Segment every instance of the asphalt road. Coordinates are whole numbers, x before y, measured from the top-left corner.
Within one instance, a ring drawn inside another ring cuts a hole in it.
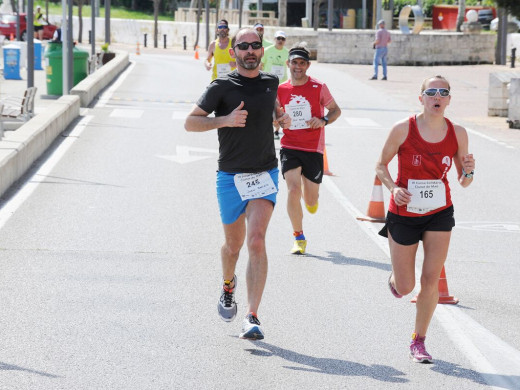
[[[366,210],[373,184],[375,162],[391,124],[420,109],[399,91],[386,93],[350,72],[348,66],[313,64],[310,73],[328,84],[344,115],[327,129],[328,162],[335,176],[325,178],[320,193],[320,209],[316,215],[305,215],[304,226],[308,242],[308,256],[291,256],[292,232],[285,210],[286,188],[281,180],[279,199],[268,232],[269,277],[259,313],[266,335],[265,341],[251,342],[237,339],[246,306],[245,271],[247,250],[243,249],[237,270],[239,318],[230,324],[219,320],[216,308],[221,283],[219,251],[223,238],[214,187],[218,144],[216,131],[198,134],[184,132],[184,118],[211,78],[200,62],[186,55],[134,55],[132,64],[52,147],[25,177],[3,197],[0,212],[0,332],[0,388],[5,389],[209,389],[232,388],[327,389],[379,389],[436,388],[457,389],[520,389],[519,274],[518,260],[520,226],[519,185],[513,174],[520,158],[518,146],[496,141],[474,129],[470,134],[470,148],[477,160],[477,174],[472,187],[461,189],[450,172],[457,220],[446,268],[450,292],[461,300],[459,306],[438,306],[426,343],[436,362],[431,365],[412,364],[407,355],[416,310],[407,297],[397,301],[389,292],[386,283],[390,269],[387,243],[376,235],[378,226],[355,220]]]

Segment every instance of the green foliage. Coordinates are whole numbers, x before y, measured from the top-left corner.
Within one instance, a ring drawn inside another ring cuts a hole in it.
[[[502,8],[505,8],[508,12],[514,16],[515,16],[520,19],[520,1],[518,0],[497,0],[497,5]]]
[[[433,9],[433,5],[458,5],[458,0],[423,0],[423,13],[425,17],[432,17]],[[401,10],[404,6],[416,3],[415,1],[405,0],[394,0],[394,17],[398,17]],[[494,0],[466,0],[466,6],[477,6],[475,5],[489,6],[493,7],[496,6]],[[498,0],[498,2],[502,1],[507,2],[518,4],[520,8],[520,0]],[[390,0],[384,0],[383,5],[385,6]]]
[[[130,19],[134,19],[153,20],[153,10],[149,12],[137,11],[133,11],[126,8],[115,7],[111,5],[111,18]],[[61,3],[55,3],[53,4],[49,2],[49,13],[56,15],[61,15],[62,11]],[[91,9],[90,5],[84,5],[82,8],[82,14],[84,18],[91,16]],[[161,14],[159,16],[159,20],[168,21],[173,21],[173,14],[171,11],[169,15]],[[73,13],[76,17],[78,14],[78,7],[74,5],[73,9]],[[104,8],[101,8],[99,12],[100,16],[104,18]],[[43,10],[45,9],[43,1],[41,4]],[[35,2],[35,8],[39,3],[40,2]]]

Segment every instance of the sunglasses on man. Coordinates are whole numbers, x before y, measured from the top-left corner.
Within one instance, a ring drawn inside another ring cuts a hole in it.
[[[226,25],[222,25],[218,26],[218,29],[228,29],[228,26]]]
[[[276,37],[277,40],[285,41],[286,39],[287,38],[281,37]]]
[[[450,90],[445,88],[430,88],[423,91],[423,95],[426,95],[430,97],[434,97],[438,92],[440,97],[448,97],[450,94]]]
[[[252,49],[255,50],[262,48],[262,42],[256,41],[254,42],[245,42],[237,43],[234,47],[234,48],[238,47],[241,50],[247,50],[250,45]]]

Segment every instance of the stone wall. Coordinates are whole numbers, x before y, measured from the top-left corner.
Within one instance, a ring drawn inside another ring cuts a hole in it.
[[[391,31],[391,42],[389,46],[388,65],[453,65],[494,63],[494,55],[496,36],[492,34],[464,34],[460,33],[424,32],[417,34],[402,34],[398,31]],[[318,62],[340,63],[371,64],[373,59],[374,51],[371,46],[374,39],[374,31],[360,30],[340,30],[336,31],[320,31],[318,39]]]
[[[404,35],[400,31],[391,30],[392,43],[390,44],[388,61],[390,65],[417,65],[474,64],[493,63],[496,34],[466,34],[450,32],[435,32],[429,31]],[[371,64],[373,57],[372,43],[374,39],[375,30],[334,30],[320,29],[316,31],[309,28],[265,26],[265,38],[273,42],[274,32],[282,28],[287,34],[287,47],[304,40],[313,53],[317,52],[317,58],[319,62],[364,64]],[[135,20],[111,19],[111,42],[134,44],[138,42],[143,46],[144,34],[147,34],[148,46],[153,46],[153,21]],[[186,38],[187,50],[193,50],[196,34],[196,23],[186,22],[164,22],[159,22],[159,47],[163,48],[163,34],[167,35],[167,47],[183,47],[184,35]],[[96,41],[103,42],[105,34],[103,18],[96,18]],[[88,42],[88,32],[90,28],[90,18],[83,18],[83,42]],[[201,23],[199,45],[205,48],[206,42],[205,24]],[[78,19],[74,16],[74,36],[77,40]],[[238,30],[238,25],[230,25],[231,35]],[[58,16],[51,16],[51,20],[58,21]]]

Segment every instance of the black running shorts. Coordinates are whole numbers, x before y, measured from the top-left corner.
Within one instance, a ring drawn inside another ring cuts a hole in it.
[[[285,172],[302,166],[302,175],[312,182],[319,184],[322,182],[324,161],[323,160],[323,154],[316,152],[309,152],[297,150],[282,148],[280,152],[281,170],[284,177]]]
[[[455,224],[453,205],[441,211],[431,215],[415,217],[402,216],[389,212],[387,214],[386,223],[378,234],[384,237],[388,237],[388,230],[394,241],[402,245],[412,245],[417,243],[423,239],[423,233],[426,231],[451,231]]]

